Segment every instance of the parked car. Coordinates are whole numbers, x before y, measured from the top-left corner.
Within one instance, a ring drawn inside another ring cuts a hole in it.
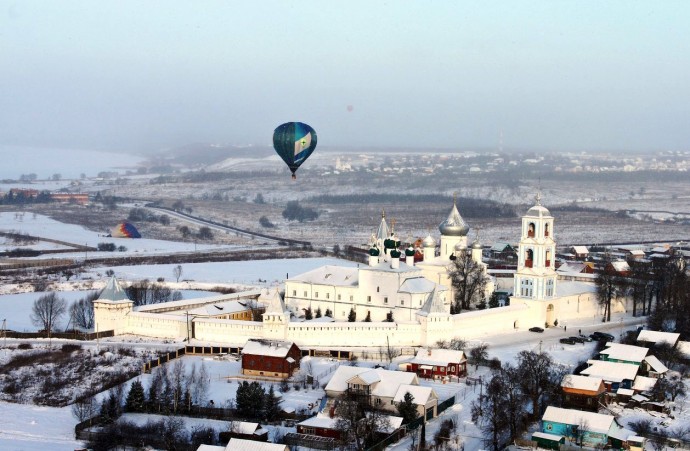
[[[582,334],[580,334],[579,337],[580,338],[586,342],[590,342],[593,341],[592,338],[586,335]]]
[[[571,336],[570,339],[577,343],[584,343],[585,341],[584,339],[578,336]]]
[[[573,345],[577,343],[576,342],[573,338],[574,337],[565,337],[567,338],[562,338],[560,339],[560,343]]]
[[[540,327],[533,327],[528,330],[532,332],[543,333],[544,331],[544,329]]]
[[[597,331],[593,333],[589,336],[594,340],[601,341],[614,341],[614,336],[610,334],[602,332]]]

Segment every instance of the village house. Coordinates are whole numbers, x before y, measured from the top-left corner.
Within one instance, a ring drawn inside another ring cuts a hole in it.
[[[301,357],[301,350],[292,342],[263,339],[251,339],[246,342],[241,352],[242,356],[241,363],[243,375],[272,377],[284,379],[290,377],[295,370],[299,369]]]
[[[651,347],[658,345],[665,344],[675,347],[679,340],[680,334],[678,333],[655,331],[644,329],[639,332],[637,339],[637,342],[640,346]]]
[[[220,432],[219,436],[221,443],[228,441],[232,438],[237,438],[256,441],[260,441],[264,442],[268,441],[268,430],[263,428],[258,422],[231,421],[230,424],[229,430],[224,432]]]
[[[379,368],[374,369],[344,366],[340,366],[336,371],[325,388],[326,393],[330,399],[335,399],[343,395],[363,397],[367,399],[370,404],[376,407],[393,412],[397,412],[397,405],[404,397],[405,393],[409,392],[415,397],[414,402],[420,414],[424,415],[426,419],[433,418],[437,413],[438,398],[434,390],[425,390],[425,387],[419,387],[419,381],[417,375],[413,373],[387,370]]]
[[[639,370],[639,366],[626,363],[613,362],[602,360],[589,360],[588,363],[590,366],[579,373],[583,375],[600,378],[603,380],[607,392],[611,393],[615,392],[620,388],[624,388],[631,389],[636,376]]]
[[[642,347],[617,343],[607,343],[606,348],[599,353],[600,359],[605,361],[623,363],[635,365],[641,365],[648,353],[650,349]]]
[[[197,451],[290,451],[290,449],[287,445],[261,442],[236,438],[231,438],[227,446],[201,445],[197,448]]]
[[[548,406],[542,418],[542,432],[559,436],[564,436],[574,443],[581,443],[585,446],[599,448],[612,444],[612,441],[625,442],[628,437],[635,436],[634,432],[626,430],[617,424],[614,416],[585,411]]]
[[[589,255],[589,251],[587,247],[585,246],[572,246],[569,250],[569,252],[573,255],[576,260],[582,260],[586,259]]]
[[[601,404],[604,404],[605,400],[604,396],[606,392],[606,389],[602,378],[596,377],[592,377],[576,375],[565,375],[561,382],[561,389],[563,393],[564,407],[586,410],[597,412]]]
[[[463,350],[458,350],[421,348],[413,359],[400,365],[404,366],[406,371],[415,373],[422,378],[429,378],[464,377],[467,373],[467,360]]]

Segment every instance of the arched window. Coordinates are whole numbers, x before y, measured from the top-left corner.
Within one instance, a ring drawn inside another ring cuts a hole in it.
[[[550,267],[551,265],[551,251],[547,249],[545,257],[546,258],[545,265],[546,267]]]
[[[532,249],[528,249],[526,250],[525,259],[525,266],[530,268],[533,267],[533,251]]]
[[[544,226],[545,232],[544,230],[544,235],[545,237],[549,237],[549,223],[546,223]]]
[[[530,238],[536,237],[535,236],[535,224],[533,223],[529,223],[528,226],[528,232],[527,236]]]

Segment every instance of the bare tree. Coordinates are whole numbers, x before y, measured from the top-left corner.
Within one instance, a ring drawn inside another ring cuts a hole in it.
[[[62,298],[58,297],[54,291],[38,298],[34,303],[32,308],[31,319],[32,323],[38,327],[42,327],[43,331],[50,332],[54,329],[55,325],[65,313],[67,309],[67,302]]]
[[[584,444],[586,436],[590,431],[589,425],[586,419],[581,418],[579,423],[576,428],[574,428],[573,432],[575,441],[577,445],[578,445],[582,448]]]
[[[463,310],[468,310],[472,304],[483,300],[488,279],[481,265],[473,260],[470,252],[464,252],[452,261],[449,268],[449,275],[454,293],[454,299],[451,308],[451,313],[459,313]]]
[[[86,397],[75,402],[71,407],[71,411],[74,417],[80,422],[82,422],[93,417],[97,411],[97,407],[94,401],[93,397]]]
[[[364,396],[351,396],[346,394],[340,398],[335,414],[337,418],[336,423],[336,428],[342,432],[343,441],[350,444],[358,451],[366,449],[374,443],[377,431],[387,430],[390,426],[387,415],[381,411],[374,409],[370,406],[368,397]]]
[[[173,274],[176,279],[176,282],[179,282],[179,280],[183,272],[183,270],[182,266],[178,264],[173,269]]]
[[[72,303],[69,309],[70,320],[74,327],[78,327],[84,329],[92,329],[94,326],[94,318],[93,301],[99,298],[99,292],[90,292],[87,296]]]

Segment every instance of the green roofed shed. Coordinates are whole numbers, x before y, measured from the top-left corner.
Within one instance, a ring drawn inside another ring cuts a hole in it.
[[[565,436],[552,434],[537,431],[532,434],[532,441],[536,442],[540,448],[558,450],[560,445],[565,443]]]

